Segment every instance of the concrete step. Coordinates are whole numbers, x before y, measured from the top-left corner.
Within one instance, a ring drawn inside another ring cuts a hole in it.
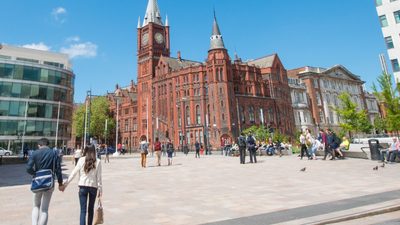
[[[282,224],[291,225],[297,225],[301,224],[314,225],[322,225],[331,224],[342,223],[346,221],[359,220],[359,219],[378,215],[387,214],[387,213],[400,211],[400,199],[395,199],[395,200],[378,203],[354,208],[348,210],[338,211],[326,214],[301,219],[297,220],[288,221]]]

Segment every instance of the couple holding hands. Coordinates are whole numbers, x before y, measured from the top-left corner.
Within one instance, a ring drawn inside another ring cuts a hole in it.
[[[37,176],[39,172],[47,169],[52,170],[53,176],[56,176],[59,186],[59,190],[63,192],[71,181],[78,175],[79,177],[78,185],[79,189],[80,215],[80,225],[93,225],[94,208],[96,197],[102,198],[102,173],[101,160],[97,159],[94,145],[86,146],[83,153],[83,157],[81,157],[67,180],[63,183],[60,157],[52,150],[48,147],[49,141],[44,138],[38,141],[39,150],[34,151],[27,164],[27,172],[34,176]],[[46,225],[48,220],[48,211],[52,194],[54,190],[54,183],[50,189],[38,190],[31,189],[34,193],[33,200],[34,206],[32,212],[32,225]]]

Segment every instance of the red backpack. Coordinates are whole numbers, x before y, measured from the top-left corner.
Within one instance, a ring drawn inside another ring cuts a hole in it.
[[[161,151],[161,142],[156,142],[154,148],[155,151]]]

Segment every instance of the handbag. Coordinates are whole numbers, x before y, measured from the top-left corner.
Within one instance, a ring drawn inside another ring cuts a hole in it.
[[[98,200],[98,205],[94,215],[93,221],[93,225],[102,224],[104,223],[104,217],[102,204],[101,199],[100,197]]]
[[[56,154],[53,160],[53,169],[43,169],[36,171],[31,183],[31,190],[34,194],[35,193],[51,190],[54,186],[54,172],[55,170]]]

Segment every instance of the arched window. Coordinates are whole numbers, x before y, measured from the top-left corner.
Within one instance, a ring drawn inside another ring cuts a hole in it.
[[[219,76],[219,80],[222,81],[223,81],[223,69],[222,68],[218,71],[220,71]]]
[[[251,105],[249,108],[249,121],[251,122],[255,122],[254,109],[253,105],[252,107]]]
[[[185,112],[186,116],[186,124],[187,122],[186,126],[189,125],[190,125],[190,111],[189,106],[186,106],[186,114]]]
[[[180,107],[179,106],[177,110],[178,112],[178,127],[181,127],[182,126],[181,113]]]
[[[207,108],[207,114],[208,116],[206,120],[206,125],[208,125],[211,118],[210,115],[210,106],[208,103]]]
[[[243,107],[241,105],[240,107],[240,114],[241,120],[244,124],[245,122],[245,111]]]
[[[200,106],[198,105],[196,105],[196,124],[200,124],[201,122],[200,110]]]

